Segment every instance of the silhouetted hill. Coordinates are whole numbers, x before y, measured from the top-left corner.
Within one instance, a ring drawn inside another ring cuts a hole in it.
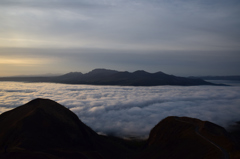
[[[236,81],[240,81],[240,76],[234,75],[236,76],[205,76],[193,77],[193,76],[189,78],[200,78],[206,80],[229,80]]]
[[[80,72],[72,72],[61,76],[51,77],[4,77],[0,78],[0,81],[11,81],[34,82],[53,82],[58,83],[75,84],[79,84],[102,85],[109,85],[132,86],[147,86],[170,85],[189,86],[200,85],[218,85],[216,84],[210,83],[198,78],[192,78],[178,77],[173,75],[169,75],[162,72],[153,73],[149,73],[142,70],[136,71],[132,73],[125,71],[127,72],[121,72],[113,70],[101,69],[95,69],[88,73],[84,74]]]
[[[184,159],[189,158],[199,159],[206,158],[225,158],[223,159],[232,158],[236,158],[240,157],[240,153],[235,140],[229,134],[225,129],[217,125],[207,121],[202,121],[198,119],[183,117],[167,117],[167,118],[158,123],[151,131],[147,144],[146,150],[141,154],[139,158],[148,158],[146,157],[155,158],[173,159],[184,158]]]
[[[223,128],[215,124],[206,121],[206,122],[196,119],[184,117],[168,117],[157,124],[151,131],[147,141],[125,140],[119,138],[99,135],[79,120],[77,116],[65,107],[53,101],[46,99],[35,99],[35,100],[0,115],[0,159],[23,159],[27,158],[40,159],[88,159],[110,159],[114,158],[123,159],[147,159],[162,158],[167,159],[182,158],[186,159],[211,158],[222,158],[226,159],[231,158],[236,159],[240,157],[239,149],[231,135]]]
[[[240,121],[236,122],[233,126],[232,124],[229,128],[230,130],[230,134],[236,139],[239,144],[238,146],[240,147]]]
[[[65,159],[74,158],[112,158],[114,154],[119,156],[116,158],[122,158],[122,154],[126,153],[124,148],[120,148],[97,134],[90,128],[80,121],[76,115],[63,106],[53,101],[46,99],[36,99],[22,106],[18,107],[13,110],[3,113],[0,117],[0,158],[6,158],[6,159],[18,157],[16,158],[67,158]]]
[[[66,79],[80,78],[84,75],[80,72],[71,72],[66,74],[65,74],[61,76],[59,76],[59,78]]]
[[[108,76],[112,75],[116,73],[117,73],[119,72],[114,70],[100,69],[95,69],[91,71],[90,72],[85,74],[86,77],[95,77]]]

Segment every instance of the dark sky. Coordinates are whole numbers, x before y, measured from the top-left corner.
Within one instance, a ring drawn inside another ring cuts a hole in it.
[[[0,76],[27,74],[65,73],[73,71],[87,72],[95,68],[102,68],[115,69],[121,71],[133,71],[141,69],[151,72],[162,71],[166,73],[185,76],[192,75],[233,75],[240,74],[240,0],[194,0],[40,0],[0,0]]]

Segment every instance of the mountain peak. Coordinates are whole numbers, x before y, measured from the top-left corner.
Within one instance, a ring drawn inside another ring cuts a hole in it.
[[[70,111],[70,110],[65,107],[54,101],[49,99],[37,98],[35,99],[34,99],[26,104],[18,108],[23,108],[31,110],[40,109],[41,109],[47,113],[51,114],[58,115],[61,113],[67,113],[69,116],[69,114],[74,115],[76,115]],[[26,109],[25,111],[27,111]],[[56,113],[57,112],[59,113]]]
[[[93,149],[93,145],[92,138],[98,135],[92,130],[80,121],[78,117],[72,112],[68,109],[54,101],[47,99],[42,99],[38,98],[31,101],[27,103],[8,112],[6,112],[0,116],[0,124],[2,136],[1,134],[0,139],[0,149],[7,145],[10,152],[11,151],[15,151],[16,148],[27,149],[34,151],[40,150],[43,151],[53,151],[53,147],[57,151],[62,149],[69,150],[80,149],[85,150],[89,149]]]
[[[111,72],[119,72],[114,70],[101,68],[97,68],[93,70],[88,73],[94,73],[98,72],[98,73]]]
[[[135,74],[139,74],[143,75],[146,74],[150,74],[150,73],[143,70],[138,70],[132,73]]]
[[[58,104],[58,103],[52,100],[43,98],[37,98],[35,99],[34,99],[26,104],[24,105],[42,106],[45,105],[53,105]]]
[[[77,78],[82,76],[83,74],[80,72],[72,72],[65,74],[59,77],[64,78]]]
[[[85,74],[85,75],[90,76],[102,76],[111,75],[117,73],[118,71],[108,69],[98,68],[96,69],[95,69]]]
[[[167,74],[161,71],[159,71],[153,74],[163,75],[167,75]]]
[[[71,72],[64,74],[67,75],[76,75],[77,74],[78,75],[83,73],[80,72]]]
[[[90,158],[95,159],[107,159],[114,158],[118,159],[125,158],[125,154],[129,152],[126,148],[123,148],[117,144],[99,135],[83,123],[80,120],[75,114],[68,109],[54,101],[47,99],[37,98],[25,104],[0,115],[0,159],[12,159],[19,158],[17,159],[29,158],[46,159],[44,158],[53,159],[75,159],[79,158],[84,159]]]

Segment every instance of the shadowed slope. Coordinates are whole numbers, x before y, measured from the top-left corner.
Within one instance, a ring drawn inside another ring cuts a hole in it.
[[[238,158],[239,156],[239,149],[237,149],[235,142],[226,131],[225,129],[215,124],[209,122],[205,122],[197,119],[185,117],[167,117],[167,118],[158,123],[151,131],[146,147],[142,154],[136,158],[153,158],[176,159],[180,158],[189,159],[197,159],[210,158],[208,159],[217,158],[221,159]]]
[[[35,100],[0,115],[0,159],[24,159],[28,158],[39,159],[110,159],[126,159],[135,158],[150,159],[159,158],[170,159],[179,158],[190,159],[211,158],[236,159],[240,157],[240,154],[233,139],[225,129],[217,125],[210,122],[206,122],[196,119],[184,117],[168,117],[157,124],[151,131],[147,141],[129,141],[113,137],[99,135],[79,120],[77,116],[65,107],[51,100],[45,99],[35,99]]]
[[[102,154],[106,154],[106,151],[112,150],[104,158],[108,158],[112,152],[117,154],[116,149],[122,150],[105,140],[84,124],[79,119],[75,114],[63,106],[53,101],[46,99],[36,99],[11,111],[3,113],[0,117],[0,153],[2,153],[10,158],[16,154],[37,156],[41,154],[46,157],[57,156],[67,156],[66,158],[84,157],[95,156],[94,158],[102,158]]]

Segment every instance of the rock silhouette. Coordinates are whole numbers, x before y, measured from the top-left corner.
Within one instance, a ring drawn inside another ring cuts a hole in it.
[[[215,124],[209,122],[191,118],[183,117],[168,117],[157,124],[151,131],[148,140],[144,141],[138,140],[126,140],[109,136],[103,136],[99,135],[81,121],[73,112],[61,105],[49,99],[35,99],[26,104],[4,113],[0,115],[0,159],[11,159],[15,158],[22,159],[30,158],[39,159],[80,159],[104,159],[117,158],[121,159],[156,158],[183,158],[187,159],[194,158],[236,158],[240,157],[240,153],[234,138],[223,128]]]

